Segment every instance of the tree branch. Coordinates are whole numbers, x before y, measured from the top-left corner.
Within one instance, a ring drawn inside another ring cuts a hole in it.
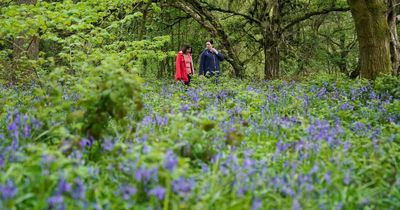
[[[235,11],[225,9],[217,7],[208,3],[204,2],[201,2],[206,5],[206,7],[208,10],[220,12],[242,17],[246,19],[251,22],[255,22],[256,24],[261,26],[262,25],[261,21],[249,15],[240,13]]]
[[[182,21],[185,20],[192,18],[191,16],[187,15],[185,16],[180,16],[176,18],[169,20],[167,21],[171,22],[169,21],[174,21],[171,24],[163,23],[167,28],[171,28]]]
[[[316,11],[308,13],[303,16],[296,18],[293,20],[282,29],[285,30],[286,30],[295,25],[310,18],[314,16],[322,15],[323,14],[327,14],[331,12],[345,12],[350,11],[350,7],[340,8],[333,7],[335,8],[330,8],[324,9],[320,11]]]

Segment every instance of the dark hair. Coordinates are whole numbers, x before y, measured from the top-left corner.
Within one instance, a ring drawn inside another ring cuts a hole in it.
[[[193,50],[191,46],[192,45],[183,45],[182,48],[182,52],[185,54],[188,49],[192,49]]]
[[[213,45],[213,41],[214,40],[210,39],[209,38],[208,42],[211,42],[209,43]]]

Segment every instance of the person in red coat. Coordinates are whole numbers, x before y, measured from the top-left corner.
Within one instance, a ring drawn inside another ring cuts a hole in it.
[[[176,59],[176,67],[175,80],[180,81],[182,81],[185,85],[189,85],[191,77],[194,73],[194,67],[192,59],[192,47],[189,45],[183,45],[182,50],[178,52]]]

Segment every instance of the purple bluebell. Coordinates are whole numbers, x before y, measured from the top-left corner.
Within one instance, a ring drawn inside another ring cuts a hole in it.
[[[146,168],[146,167],[142,165],[141,167],[136,169],[135,172],[135,179],[139,182],[146,181],[146,182],[150,180],[151,176],[150,178],[150,174],[149,172]]]
[[[13,138],[12,149],[15,150],[18,148],[19,144],[19,132],[18,127],[15,119],[8,127],[8,129],[7,127],[9,133],[10,133]]]
[[[124,200],[128,200],[134,195],[137,193],[137,189],[135,187],[127,185],[121,185],[119,190]]]
[[[143,154],[149,154],[147,153],[151,152],[152,148],[150,146],[144,145],[142,149]]]
[[[148,173],[148,175],[153,181],[158,182],[158,166],[156,166],[154,167],[149,169],[147,173]],[[149,181],[148,179],[147,181]]]
[[[62,195],[57,195],[53,196],[47,199],[47,201],[49,205],[50,209],[56,209],[63,210],[65,209],[64,200],[64,199]]]
[[[237,190],[236,195],[237,197],[242,198],[247,191],[246,187],[239,187]],[[235,183],[232,183],[232,185],[235,185]]]
[[[8,180],[6,184],[4,185],[0,185],[0,187],[1,197],[6,200],[11,199],[15,197],[18,191],[17,188],[12,180]]]
[[[185,104],[186,105],[182,105],[180,109],[181,112],[187,112],[189,109],[190,108],[189,105]]]
[[[81,149],[85,149],[87,147],[91,147],[92,143],[89,139],[85,138],[84,138],[79,142],[80,144]]]
[[[84,183],[81,178],[76,178],[74,182],[74,185],[72,189],[72,197],[75,199],[84,199],[85,197],[85,192]]]
[[[327,172],[326,174],[325,172],[324,178],[327,183],[330,184],[332,183],[331,178],[331,172]]]
[[[94,166],[89,166],[88,168],[88,172],[91,177],[94,178],[98,178],[99,176],[99,168],[98,168]]]
[[[113,150],[114,146],[114,142],[111,140],[106,140],[102,143],[102,147],[104,151],[108,151],[109,152]]]
[[[209,171],[209,166],[207,164],[203,163],[202,165],[201,163],[202,172],[204,173],[208,173]]]
[[[364,207],[365,206],[369,204],[370,202],[370,200],[368,198],[364,198],[360,204],[360,205]]]
[[[319,170],[318,164],[316,162],[310,172],[310,174],[313,174],[318,172]]]
[[[27,124],[24,126],[23,133],[24,138],[29,138],[30,136],[31,131],[31,127]]]
[[[301,206],[298,200],[299,199],[293,199],[292,206],[292,210],[300,210],[301,208]]]
[[[167,152],[165,156],[164,163],[164,167],[171,172],[175,169],[178,163],[178,159],[174,154],[172,150],[171,150],[167,151]]]
[[[180,177],[179,179],[173,181],[172,184],[172,188],[175,193],[183,195],[184,194],[190,193],[194,188],[195,187],[195,183],[193,179],[185,179],[184,177]]]
[[[288,185],[285,185],[284,187],[283,185],[282,192],[284,195],[293,197],[295,195],[295,191]]]
[[[4,159],[2,154],[0,154],[0,170],[3,166],[4,167],[5,164]]]
[[[347,102],[346,102],[339,107],[343,110],[353,110],[353,106],[352,106]]]
[[[61,194],[65,192],[71,192],[71,188],[72,189],[70,184],[63,178],[60,178],[58,182],[57,189],[56,193],[59,194]]]
[[[158,186],[148,192],[148,195],[152,195],[156,196],[158,200],[163,200],[165,195],[166,189],[160,186]]]
[[[341,202],[336,205],[336,210],[340,210],[344,209],[344,204]]]
[[[262,200],[258,198],[256,198],[252,200],[251,210],[258,210],[262,208]]]
[[[346,171],[346,172],[344,176],[343,181],[343,182],[345,185],[349,185],[351,181],[351,177],[350,170]]]
[[[143,118],[141,122],[141,125],[146,126],[146,125],[150,125],[152,123],[152,119],[150,115],[148,115],[144,117]]]

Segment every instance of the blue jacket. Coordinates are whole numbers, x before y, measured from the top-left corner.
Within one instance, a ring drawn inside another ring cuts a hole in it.
[[[218,71],[220,70],[220,66],[219,62],[224,60],[224,56],[218,51],[218,54],[211,53],[208,49],[205,49],[201,54],[200,58],[200,62],[199,75],[205,75],[207,72],[214,73],[214,71]]]

